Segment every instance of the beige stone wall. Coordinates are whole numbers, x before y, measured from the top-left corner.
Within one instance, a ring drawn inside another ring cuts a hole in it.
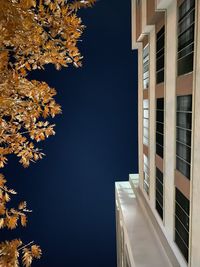
[[[165,90],[164,90],[165,104],[164,163],[163,169],[164,181],[164,219],[162,223],[155,209],[155,117],[155,49],[155,25],[146,25],[147,21],[147,0],[142,0],[142,32],[139,41],[134,33],[134,14],[133,17],[133,38],[132,42],[134,48],[138,48],[138,116],[139,164],[139,172],[140,180],[139,185],[153,213],[168,241],[181,266],[184,267],[187,265],[182,255],[174,242],[174,199],[175,171],[176,149],[176,89],[177,75],[176,71],[177,45],[177,1],[168,0],[164,1],[156,1],[157,12],[159,8],[165,9],[166,15],[165,25],[166,31],[165,66]],[[197,5],[196,10],[196,22],[195,51],[193,89],[193,119],[192,166],[192,172],[189,190],[190,190],[191,209],[190,218],[190,258],[188,266],[192,267],[196,267],[200,266],[200,207],[199,203],[200,195],[200,173],[198,167],[200,163],[200,1],[196,0]],[[149,34],[150,44],[150,85],[148,94],[150,107],[149,147],[148,151],[150,168],[150,193],[148,198],[144,191],[143,186],[143,128],[142,111],[143,92],[142,75],[143,71],[142,60],[142,39],[144,34]],[[132,0],[133,15],[135,11],[136,0]],[[186,82],[184,84],[188,89],[187,82],[191,82],[185,76]]]
[[[199,169],[200,163],[200,1],[196,1],[197,6],[196,7],[196,21],[195,44],[194,67],[193,97],[193,133],[192,168],[191,193],[191,236],[190,240],[191,254],[191,267],[200,266],[200,173]]]

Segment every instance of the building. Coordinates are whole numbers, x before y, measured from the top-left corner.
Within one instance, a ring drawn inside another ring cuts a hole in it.
[[[199,169],[200,163],[200,0],[132,0],[132,48],[138,50],[138,140],[139,151],[138,155],[139,169],[139,174],[131,175],[128,182],[116,182],[116,215],[118,267],[162,267],[167,266],[200,267],[200,173]]]

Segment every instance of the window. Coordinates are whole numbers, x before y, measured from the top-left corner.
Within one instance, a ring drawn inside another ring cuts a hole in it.
[[[190,175],[191,153],[191,138],[192,116],[192,95],[187,95],[185,96],[177,96],[177,111],[176,132],[176,169],[180,171],[183,175],[190,179]]]
[[[143,144],[147,145],[148,146],[149,130],[149,103],[148,99],[144,99],[143,102]]]
[[[157,84],[164,82],[164,62],[165,38],[165,29],[164,25],[158,33],[157,32],[156,39],[156,80]]]
[[[175,191],[175,241],[186,260],[187,262],[188,260],[188,256],[189,236],[189,217],[190,203],[188,199],[176,188]]]
[[[162,158],[163,158],[163,154],[164,138],[164,98],[159,98],[157,99],[156,116],[156,154],[157,154]]]
[[[156,209],[158,213],[162,220],[163,218],[163,174],[156,166],[156,188],[155,186],[156,190]]]
[[[143,49],[143,89],[147,89],[149,86],[149,44],[147,44]]]
[[[195,11],[195,0],[185,0],[180,6],[178,10],[178,63],[178,75],[182,75],[186,73],[191,72],[193,69],[193,61],[194,39],[194,33]]]
[[[147,193],[148,195],[149,193],[149,162],[148,157],[144,154],[143,153],[144,165],[144,185],[143,183],[144,189]]]

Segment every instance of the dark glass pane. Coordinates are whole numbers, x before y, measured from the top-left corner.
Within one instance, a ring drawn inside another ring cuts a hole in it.
[[[156,176],[159,180],[162,184],[163,182],[163,174],[157,167],[156,170]]]
[[[187,56],[187,55],[192,53],[194,49],[194,43],[191,43],[191,44],[185,47],[181,50],[178,52],[178,59],[183,58],[181,57]]]
[[[177,126],[188,129],[191,129],[192,118],[192,114],[190,113],[185,113],[177,112]]]
[[[188,145],[191,146],[191,131],[178,128],[177,127],[176,137],[178,141],[179,139],[179,141]]]
[[[189,28],[178,37],[178,50],[181,50],[182,49],[191,43],[193,43],[194,39],[194,27],[192,26]]]
[[[165,35],[164,34],[157,40],[156,44],[157,48],[156,47],[157,52],[161,50],[164,46],[164,41]]]
[[[163,195],[163,186],[160,182],[158,178],[156,178],[156,189],[161,193],[159,194]]]
[[[179,235],[183,240],[186,245],[187,247],[189,243],[189,235],[188,233],[181,223],[178,219],[179,218],[175,217],[175,228],[179,234]]]
[[[156,144],[156,154],[158,154],[162,159],[163,157],[163,147],[158,144]]]
[[[165,31],[165,26],[163,26],[158,32],[156,35],[156,39],[158,39],[162,36],[160,35],[163,35]]]
[[[158,51],[156,55],[156,57],[157,59],[161,57],[163,54],[164,56],[164,47]]]
[[[164,112],[159,110],[157,110],[156,113],[156,121],[161,122],[163,123],[164,121]]]
[[[178,35],[179,35],[189,28],[193,24],[195,16],[195,11],[193,8],[193,11],[192,11],[183,19],[181,21],[178,25]]]
[[[176,231],[175,232],[175,241],[183,255],[185,258],[187,262],[188,260],[188,249],[187,247],[181,239]]]
[[[189,217],[187,215],[180,206],[176,203],[175,204],[175,213],[176,215],[182,223],[188,232],[189,232]]]
[[[163,55],[157,60],[156,64],[156,68],[157,70],[165,68],[164,67],[164,55]]]
[[[156,122],[156,131],[162,133],[164,132],[164,124],[162,123]]]
[[[192,111],[192,95],[186,95],[182,96],[177,96],[177,110],[180,111]]]
[[[177,157],[176,158],[176,169],[182,173],[183,175],[189,179],[190,179],[190,164],[189,164]]]
[[[182,194],[180,190],[176,188],[175,197],[177,203],[181,206],[188,216],[189,216],[190,203],[188,199]]]
[[[164,110],[163,112],[164,106],[164,98],[158,98],[156,102],[156,120],[157,122],[161,122],[161,123],[157,125],[160,125],[161,131],[163,131],[164,124],[163,126],[160,124],[164,122]],[[157,132],[156,133],[156,153],[161,157],[163,157],[163,139],[164,139],[163,135],[162,135]]]
[[[186,0],[180,5],[179,10],[178,14],[179,12],[179,21],[193,9],[195,5],[195,0]]]
[[[163,135],[158,133],[156,133],[156,143],[158,143],[163,146]]]
[[[163,206],[163,197],[157,189],[156,192],[156,199],[160,204],[162,208]]]
[[[194,32],[195,10],[195,4],[194,0],[185,0],[179,8],[179,13],[178,34],[178,65],[177,63],[178,71],[178,75],[182,75],[189,72],[193,71],[193,54],[194,44],[193,46],[194,40]]]
[[[160,82],[164,82],[164,70],[162,70],[156,73],[156,80],[157,84],[162,83]]]
[[[191,53],[186,56],[178,60],[178,75],[182,75],[190,72],[193,71],[193,53]]]
[[[156,80],[157,84],[163,82],[164,80],[164,47],[165,40],[164,25],[158,33],[157,32],[156,41],[156,74]]]
[[[156,202],[156,209],[161,218],[162,220],[163,218],[163,209],[158,202],[157,200]]]
[[[164,98],[158,98],[157,101],[157,109],[163,110],[164,108]]]
[[[184,96],[177,96],[177,126],[183,128],[185,129],[183,129],[177,128],[177,140],[181,142],[177,142],[176,147],[176,153],[178,156],[176,159],[176,168],[185,176],[190,179],[190,171],[191,153],[191,134],[190,130],[192,125],[192,112],[191,114],[192,106],[192,95],[188,95]]]
[[[178,156],[182,158],[189,163],[191,162],[191,148],[181,143],[177,142],[176,143],[176,152]]]

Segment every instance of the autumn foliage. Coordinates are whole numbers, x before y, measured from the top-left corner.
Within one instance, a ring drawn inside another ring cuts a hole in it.
[[[3,168],[7,162],[9,154],[14,154],[19,158],[19,162],[25,167],[29,166],[30,162],[35,162],[43,157],[44,153],[37,147],[36,143],[45,139],[55,134],[54,127],[55,125],[49,122],[47,118],[52,118],[61,112],[61,106],[55,102],[56,89],[52,88],[45,82],[29,79],[28,75],[31,71],[36,69],[43,70],[46,64],[53,64],[58,71],[63,67],[67,67],[71,64],[76,67],[80,67],[82,58],[77,45],[80,39],[84,29],[81,18],[77,16],[77,11],[81,8],[92,7],[96,0],[79,0],[75,1],[59,0],[0,0],[0,108],[0,168]],[[0,266],[19,266],[18,258],[22,254],[22,264],[27,267],[31,265],[33,258],[40,258],[41,252],[39,246],[31,243],[24,245],[20,239],[0,243]],[[10,200],[10,196],[17,193],[13,190],[8,189],[5,185],[6,181],[2,175],[0,175],[0,228],[14,229],[20,221],[22,226],[26,226],[27,219],[26,215],[29,211],[26,206],[26,202],[21,202],[17,208],[6,209],[6,205]]]
[[[36,161],[44,156],[40,150],[35,147],[34,141],[38,142],[54,134],[53,126],[47,120],[48,117],[53,117],[61,112],[61,108],[54,99],[56,93],[55,89],[49,87],[47,83],[28,79],[27,75],[31,70],[40,69],[44,69],[45,65],[50,63],[54,65],[58,70],[62,67],[67,67],[70,63],[76,67],[80,67],[82,58],[78,48],[77,43],[80,38],[84,28],[81,19],[76,15],[76,11],[82,7],[92,6],[94,0],[77,1],[66,4],[64,0],[0,0],[0,102],[0,167],[3,167],[7,161],[8,154],[15,154],[20,158],[20,162],[26,167],[30,164],[30,161]]]
[[[0,245],[0,267],[15,267],[19,266],[19,262],[21,259],[22,264],[27,267],[31,265],[33,259],[39,259],[42,253],[40,247],[33,242],[33,241],[25,245],[20,239],[14,239],[16,240],[1,242]],[[19,203],[17,208],[8,208],[7,205],[11,199],[11,195],[17,194],[13,189],[9,189],[6,185],[6,180],[2,174],[0,174],[0,229],[4,228],[11,229],[15,229],[20,223],[22,227],[25,227],[27,223],[27,213],[32,212],[27,207],[27,203],[24,201]]]

